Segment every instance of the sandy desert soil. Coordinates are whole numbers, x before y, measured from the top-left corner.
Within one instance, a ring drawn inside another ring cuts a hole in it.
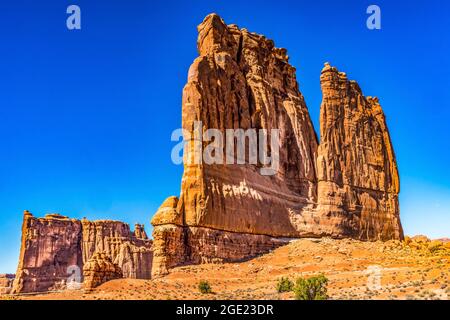
[[[323,273],[329,279],[328,292],[330,299],[447,299],[450,294],[450,248],[448,244],[436,245],[432,243],[420,244],[395,241],[384,242],[363,242],[351,240],[335,240],[325,239],[306,239],[296,240],[270,253],[245,262],[219,265],[215,264],[179,267],[163,278],[148,280],[121,279],[108,282],[100,286],[90,293],[86,293],[82,290],[17,297],[21,299],[204,299],[294,299],[293,293],[277,293],[275,287],[278,279],[283,276],[294,280],[298,277],[306,277]],[[201,294],[198,289],[198,282],[203,279],[209,281],[213,290],[213,294]]]

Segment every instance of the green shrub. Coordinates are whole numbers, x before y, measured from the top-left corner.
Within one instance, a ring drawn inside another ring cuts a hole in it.
[[[276,286],[277,292],[281,293],[284,292],[289,292],[293,290],[294,285],[292,281],[287,278],[281,277],[283,278],[279,279]]]
[[[298,278],[295,285],[293,289],[295,296],[297,300],[327,300],[327,288],[328,280],[323,274],[318,276],[312,277],[306,279],[302,278]]]
[[[201,280],[198,285],[199,291],[203,294],[205,294],[212,293],[212,289],[211,286],[208,281],[205,280]]]

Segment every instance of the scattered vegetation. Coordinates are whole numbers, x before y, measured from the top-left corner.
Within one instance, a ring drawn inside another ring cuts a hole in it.
[[[292,291],[294,287],[294,283],[288,278],[282,277],[283,278],[279,279],[276,286],[277,292],[281,293],[284,292],[288,292]]]
[[[17,300],[19,299],[15,296],[13,295],[0,295],[0,300]]]
[[[327,289],[328,279],[324,275],[320,275],[305,279],[303,278],[298,278],[295,285],[293,289],[295,296],[296,300],[325,300],[328,298],[327,293]]]
[[[198,285],[198,287],[199,291],[203,294],[208,294],[212,293],[212,288],[208,281],[204,280],[201,280]]]

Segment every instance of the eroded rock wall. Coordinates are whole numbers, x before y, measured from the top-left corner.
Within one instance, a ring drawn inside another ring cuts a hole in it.
[[[86,290],[90,290],[98,286],[103,283],[111,280],[118,279],[123,277],[122,269],[115,263],[113,263],[109,255],[103,252],[95,252],[83,266],[83,274],[85,278],[84,283],[84,287]]]
[[[22,228],[22,237],[20,254],[18,267],[12,293],[35,292],[53,290],[68,278],[68,269],[72,266],[81,270],[83,265],[82,254],[80,244],[82,235],[81,232],[81,222],[77,220],[71,219],[60,215],[52,214],[45,216],[45,218],[36,218],[29,212],[25,210]]]
[[[398,196],[399,181],[395,157],[383,113],[377,99],[364,97],[356,82],[347,80],[346,75],[327,65],[322,72],[321,81],[323,93],[320,124],[321,140],[319,145],[305,102],[296,80],[295,68],[291,66],[285,49],[275,47],[273,42],[265,37],[225,23],[217,14],[210,14],[198,27],[198,57],[190,67],[182,101],[182,127],[189,133],[185,156],[180,198],[171,197],[162,205],[152,220],[155,256],[153,270],[155,275],[163,274],[176,265],[216,261],[237,261],[265,252],[279,245],[286,238],[330,236],[336,238],[350,237],[363,240],[398,239],[403,237],[399,216]],[[227,129],[265,129],[270,134],[270,129],[279,129],[279,165],[274,175],[262,174],[262,163],[250,164],[248,150],[246,154],[246,164],[228,164],[226,145],[215,145],[224,156],[224,163],[199,163],[199,144],[203,151],[211,142],[198,139],[208,129],[217,129],[225,138]]]
[[[323,97],[320,116],[321,141],[318,151],[317,165],[318,185],[318,211],[332,216],[339,221],[340,233],[345,236],[349,236],[365,240],[379,240],[400,239],[403,235],[399,214],[398,194],[400,190],[399,176],[394,152],[383,112],[377,98],[365,97],[357,83],[348,80],[346,74],[327,64],[320,75]]]
[[[151,274],[152,260],[152,251],[151,249],[152,241],[148,239],[142,225],[136,224],[134,233],[130,231],[129,225],[122,222],[106,220],[94,221],[89,221],[83,218],[82,223],[83,236],[82,241],[83,262],[87,262],[95,252],[101,252],[105,253],[111,258],[113,262],[118,264],[122,269],[123,274],[125,278],[149,279]]]
[[[315,187],[315,158],[317,151],[317,140],[304,99],[298,89],[294,68],[289,64],[286,50],[277,48],[271,40],[233,25],[227,26],[218,15],[208,15],[198,29],[198,50],[200,55],[191,66],[188,73],[188,81],[183,91],[182,127],[195,136],[195,121],[202,121],[201,133],[208,129],[217,129],[226,137],[226,129],[266,129],[270,139],[271,129],[279,129],[279,139],[281,146],[279,154],[279,167],[275,175],[261,175],[261,164],[200,164],[185,162],[185,167],[178,210],[183,213],[185,225],[207,227],[226,231],[277,236],[295,236],[297,232],[290,219],[290,210],[295,211],[312,209],[312,204],[316,198]],[[194,140],[187,150],[187,158],[196,156]],[[226,155],[226,146],[221,149]],[[233,157],[237,163],[237,153]]]
[[[58,214],[47,215],[43,218],[36,218],[29,212],[25,210],[22,231],[22,241],[18,267],[12,293],[39,292],[65,288],[68,280],[72,273],[79,275],[83,281],[83,266],[94,254],[99,253],[108,256],[111,261],[120,267],[123,277],[132,278],[150,279],[152,263],[152,240],[148,239],[142,225],[137,225],[135,232],[131,232],[128,225],[122,222],[106,220],[94,221],[70,219]]]

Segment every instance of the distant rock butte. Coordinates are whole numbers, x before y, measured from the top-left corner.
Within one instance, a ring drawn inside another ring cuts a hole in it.
[[[15,275],[13,274],[0,274],[0,294],[9,294],[12,290],[12,286]]]
[[[68,279],[73,279],[72,275],[79,276],[78,281],[83,281],[83,266],[95,256],[94,262],[101,258],[118,266],[123,277],[130,278],[150,279],[152,262],[152,240],[148,239],[142,225],[136,225],[135,231],[131,233],[129,225],[122,222],[106,220],[94,221],[72,219],[56,214],[50,214],[42,218],[36,218],[29,212],[25,210],[22,231],[22,241],[18,267],[12,290],[13,293],[20,293],[46,291],[66,288]],[[98,265],[93,268],[93,262],[87,266],[90,286],[103,282],[99,279],[105,279],[117,276],[118,272],[113,275],[108,268],[104,270],[104,275],[98,268],[102,266],[108,267],[108,263]]]
[[[395,156],[383,112],[377,98],[365,97],[355,81],[349,81],[345,74],[326,63],[320,78],[323,95],[320,120],[321,140],[319,144],[303,97],[299,90],[294,68],[289,64],[287,50],[275,47],[272,40],[233,25],[226,25],[218,15],[210,14],[198,27],[198,56],[189,69],[187,83],[183,90],[182,113],[182,127],[193,134],[195,121],[202,121],[203,131],[211,128],[223,131],[227,129],[280,129],[280,164],[278,172],[272,176],[262,176],[257,165],[232,165],[185,164],[180,197],[169,197],[152,219],[155,257],[153,275],[163,275],[173,266],[192,263],[236,261],[266,252],[284,243],[287,238],[330,236],[336,238],[347,237],[364,240],[403,239],[398,206],[399,180]],[[187,143],[186,157],[193,156],[195,144],[191,141]]]

